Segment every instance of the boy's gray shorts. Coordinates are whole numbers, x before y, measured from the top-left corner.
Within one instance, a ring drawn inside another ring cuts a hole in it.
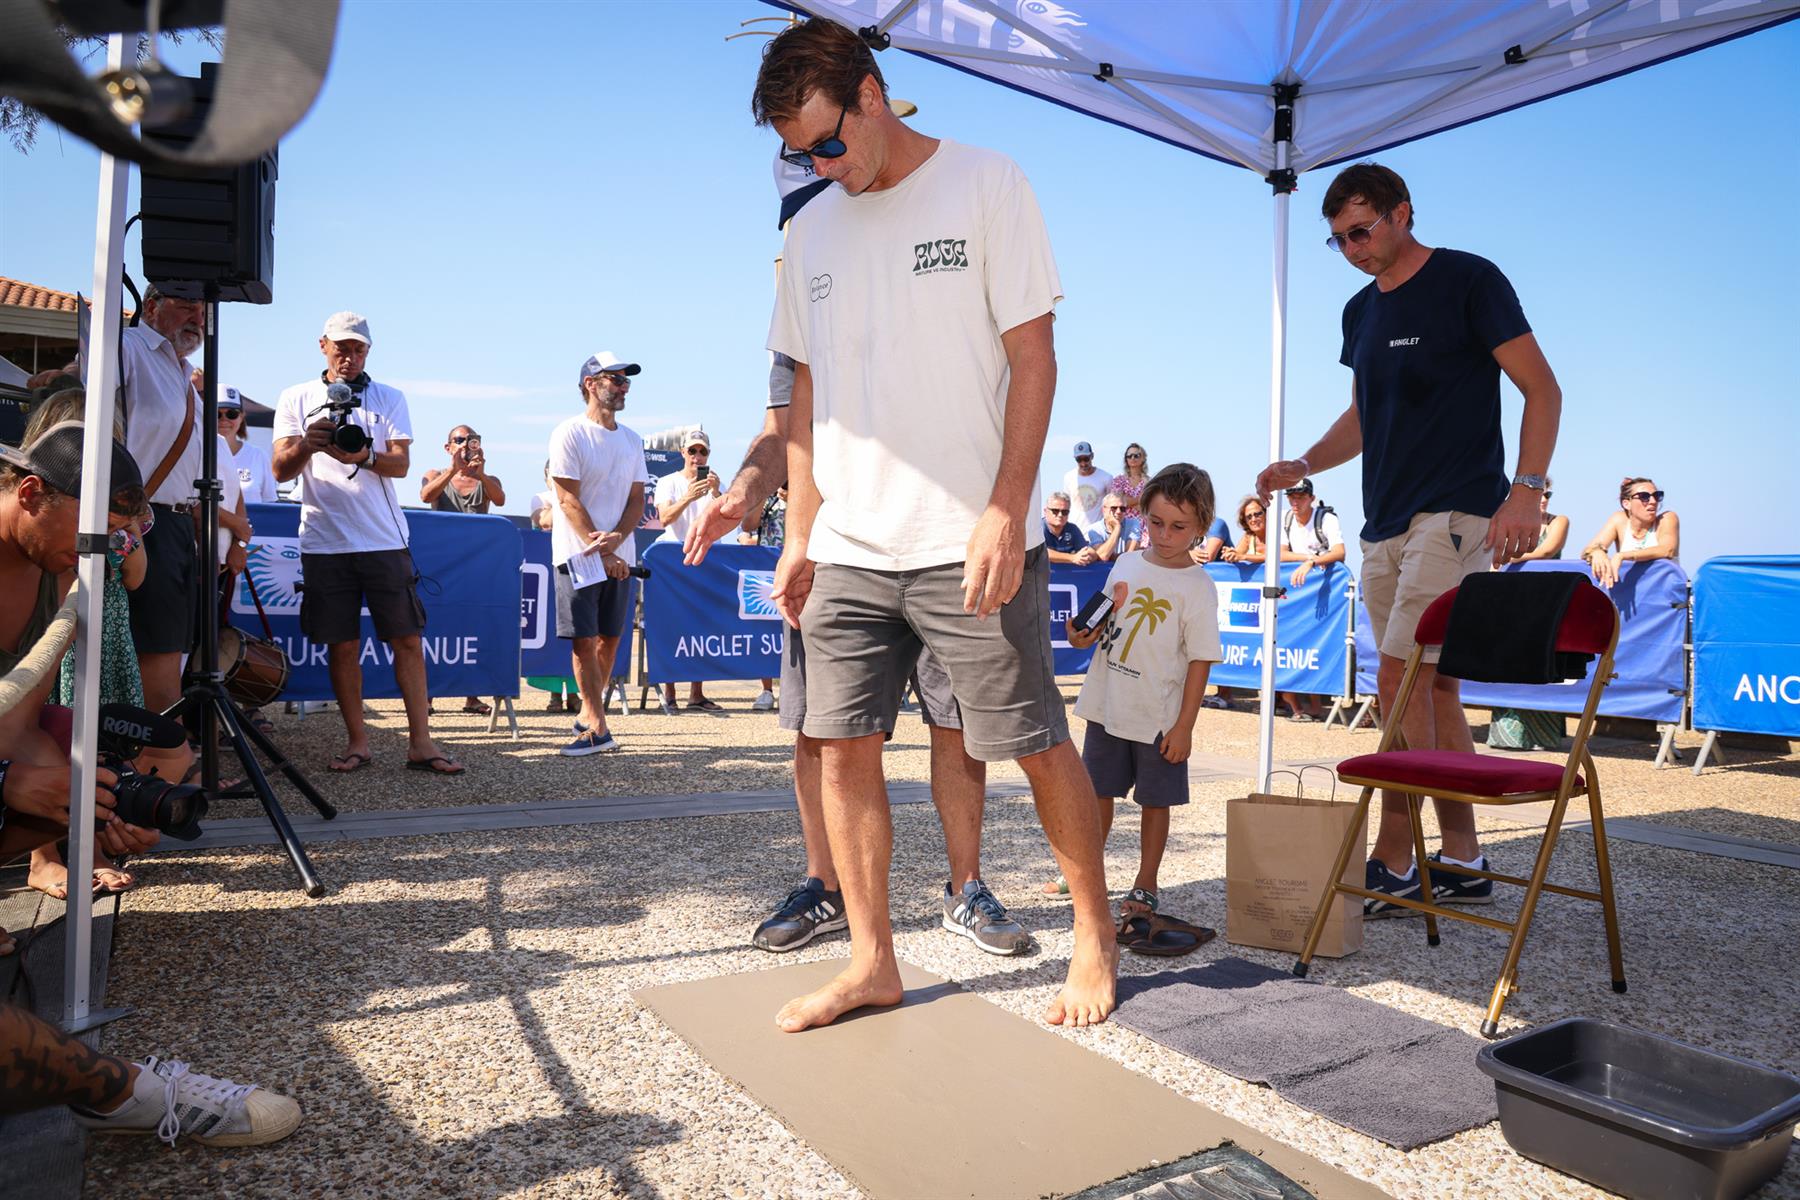
[[[1042,545],[1026,553],[1023,582],[1013,599],[983,621],[963,610],[962,562],[898,573],[820,563],[801,619],[807,653],[807,707],[802,731],[814,738],[848,738],[893,731],[901,688],[924,648],[943,666],[960,711],[966,752],[979,761],[1007,761],[1046,751],[1070,738],[1064,704],[1055,679],[1049,625],[1049,560]]]

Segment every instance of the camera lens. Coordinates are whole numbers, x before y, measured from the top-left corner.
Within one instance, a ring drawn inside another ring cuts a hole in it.
[[[336,426],[332,434],[333,445],[342,452],[352,454],[359,453],[366,449],[369,443],[369,436],[361,427],[351,424],[343,423]]]
[[[209,809],[209,798],[200,786],[172,784],[154,775],[122,774],[114,788],[114,811],[121,821],[144,828],[152,828],[177,840],[192,841],[201,834],[199,823]]]

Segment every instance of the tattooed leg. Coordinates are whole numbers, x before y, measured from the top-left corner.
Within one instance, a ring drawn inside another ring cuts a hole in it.
[[[125,1060],[98,1052],[23,1009],[11,1005],[0,1005],[0,1116],[61,1104],[74,1104],[100,1111],[112,1110],[128,1096],[139,1068]]]

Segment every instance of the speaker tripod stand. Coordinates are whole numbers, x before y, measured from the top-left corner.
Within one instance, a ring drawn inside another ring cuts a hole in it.
[[[217,399],[219,286],[208,282],[204,292],[203,462],[200,480],[199,573],[201,579],[198,646],[178,708],[201,745],[202,784],[209,795],[242,798],[254,795],[260,802],[281,845],[298,874],[303,892],[312,899],[322,897],[326,890],[276,796],[255,751],[259,749],[325,819],[335,818],[336,812],[268,736],[251,724],[226,690],[218,659],[219,608],[217,600],[219,509],[223,490],[218,477]],[[245,785],[224,793],[219,792],[220,734],[222,730],[243,768]]]

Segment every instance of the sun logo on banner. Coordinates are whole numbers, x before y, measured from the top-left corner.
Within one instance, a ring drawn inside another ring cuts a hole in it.
[[[301,578],[301,556],[298,538],[269,538],[256,542],[247,553],[245,579],[239,580],[233,594],[232,611],[246,615],[255,615],[256,607],[246,580],[253,581],[265,612],[298,614],[300,607],[300,595],[297,585]]]
[[[780,620],[781,616],[773,600],[774,572],[744,569],[738,572],[738,589],[739,619],[752,620]]]

